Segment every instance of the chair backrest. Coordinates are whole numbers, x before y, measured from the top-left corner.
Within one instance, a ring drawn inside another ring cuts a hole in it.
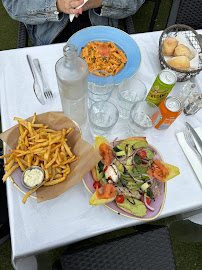
[[[21,48],[28,47],[28,33],[25,24],[21,22],[19,22],[18,27],[18,35],[17,44],[17,48]],[[133,25],[133,20],[132,16],[129,16],[125,18],[124,17],[123,22],[124,30],[129,34],[134,34],[135,32],[134,23]]]
[[[82,243],[76,243],[68,247],[61,257],[59,261],[53,265],[52,270],[90,270],[94,269],[99,270],[109,270],[113,269],[120,270],[149,269],[153,270],[154,269],[175,270],[176,268],[169,231],[167,227],[142,225],[140,229],[138,228],[137,232],[123,236],[118,237],[107,241],[107,235],[103,235],[102,238],[106,241],[90,245],[81,247]],[[90,239],[89,243],[93,243],[94,239]]]
[[[135,34],[135,30],[133,21],[133,17],[131,16],[129,16],[123,19],[123,24],[125,32],[127,32],[129,34]]]
[[[183,24],[188,25],[195,29],[199,29],[202,28],[202,1],[200,0],[173,0],[168,19],[167,23],[167,27],[168,27],[174,24]]]
[[[20,22],[19,21],[18,28],[18,35],[17,44],[17,48],[21,48],[28,47],[28,35],[26,27],[24,23]]]
[[[156,20],[157,20],[157,17],[159,10],[161,2],[161,0],[145,0],[145,2],[153,2],[155,3],[154,8],[153,10],[151,19],[149,27],[149,32],[152,32],[154,28]]]

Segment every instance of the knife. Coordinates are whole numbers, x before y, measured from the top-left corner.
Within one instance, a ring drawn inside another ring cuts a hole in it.
[[[197,143],[200,148],[201,152],[202,150],[202,141],[192,126],[187,122],[186,121],[186,125],[190,131]]]
[[[34,68],[32,64],[32,61],[30,56],[28,55],[26,55],[27,59],[28,62],[33,76],[34,80],[33,86],[35,94],[37,98],[42,105],[46,104],[45,103],[42,93],[39,83],[38,83]]]

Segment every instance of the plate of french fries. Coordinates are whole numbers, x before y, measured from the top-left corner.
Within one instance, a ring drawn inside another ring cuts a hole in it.
[[[40,188],[40,190],[46,188],[47,192],[52,193],[56,192],[55,197],[64,192],[61,190],[67,187],[61,186],[58,191],[55,187],[64,182],[69,178],[70,180],[70,187],[78,183],[81,179],[72,180],[75,176],[75,167],[74,163],[77,163],[78,169],[80,165],[79,159],[83,157],[83,151],[79,156],[79,151],[88,143],[84,141],[84,144],[81,139],[81,132],[79,126],[74,122],[69,119],[68,126],[61,128],[62,124],[63,115],[61,120],[60,117],[60,112],[52,112],[52,114],[58,116],[57,113],[59,113],[59,124],[54,127],[58,127],[53,129],[49,123],[52,121],[52,116],[47,123],[37,121],[36,112],[30,120],[26,120],[16,117],[14,118],[18,123],[17,127],[15,127],[15,131],[10,132],[7,138],[12,137],[14,138],[13,134],[19,133],[19,135],[15,144],[15,148],[8,145],[12,138],[8,142],[4,150],[4,155],[0,157],[5,159],[4,167],[5,173],[3,177],[3,182],[10,178],[14,185],[25,195],[22,201],[24,204],[27,200],[29,196],[36,199]],[[31,166],[38,166],[42,168],[44,172],[44,180],[40,185],[30,190],[23,186],[21,181],[22,173]],[[74,140],[76,136],[78,140]],[[74,175],[71,177],[71,172]],[[96,159],[100,158],[98,155]],[[84,174],[88,172],[83,171]]]

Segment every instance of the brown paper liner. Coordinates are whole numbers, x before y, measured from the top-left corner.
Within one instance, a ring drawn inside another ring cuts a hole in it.
[[[80,157],[78,160],[70,164],[70,173],[67,177],[66,180],[60,183],[53,186],[39,188],[36,192],[37,196],[37,202],[40,202],[55,198],[80,182],[84,176],[86,174],[102,159],[98,151],[94,149],[92,145],[82,139],[81,134],[78,128],[74,122],[65,116],[63,112],[48,112],[36,116],[36,120],[35,123],[41,123],[46,125],[50,125],[50,128],[56,130],[61,130],[64,128],[74,127],[75,129],[68,134],[67,137],[68,141],[67,142],[70,147],[73,154]],[[0,139],[2,139],[11,149],[15,149],[20,134],[18,124],[14,126],[1,134],[0,135]],[[32,121],[33,117],[29,117],[26,121]]]

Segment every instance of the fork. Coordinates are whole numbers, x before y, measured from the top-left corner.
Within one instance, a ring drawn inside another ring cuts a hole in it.
[[[200,159],[202,160],[202,156],[198,150],[196,146],[193,138],[189,130],[186,130],[182,133],[184,133],[184,136],[187,143],[192,150],[194,150],[194,151],[197,155],[199,158]]]
[[[34,59],[33,62],[40,76],[42,82],[44,95],[46,99],[54,98],[53,97],[53,96],[52,92],[49,87],[42,74],[42,73],[39,61],[38,59]]]

